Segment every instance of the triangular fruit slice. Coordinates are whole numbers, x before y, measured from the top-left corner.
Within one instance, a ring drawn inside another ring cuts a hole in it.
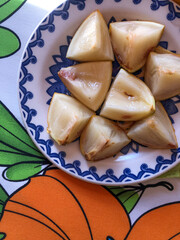
[[[77,100],[74,98],[70,96],[64,94],[58,93],[54,93],[53,97],[50,104],[48,112],[48,120],[47,118],[48,126],[47,131],[56,142],[61,145],[62,144],[70,143],[74,140],[79,137],[83,129],[86,125],[89,119],[94,112],[93,112],[87,108]]]
[[[143,118],[153,113],[155,109],[155,101],[153,96],[151,92],[144,82],[135,76],[129,73],[122,68],[117,75],[108,93],[104,103],[101,110],[100,115],[109,118],[113,120],[124,121],[135,121]]]
[[[126,145],[130,142],[130,140],[121,128],[114,122],[99,116],[93,115],[87,125],[83,131],[80,138],[80,148],[82,153],[85,157],[86,159],[91,161],[94,160],[99,160],[107,158],[112,156],[116,154]]]
[[[110,61],[105,61],[101,62],[91,62],[83,63],[71,66],[66,68],[62,68],[58,73],[59,76],[62,81],[68,89],[72,94],[74,96],[85,105],[91,109],[95,111],[99,108],[103,101],[109,88],[111,82],[112,70],[112,62]]]
[[[145,70],[145,83],[148,85],[152,92],[156,100],[163,100],[174,96],[178,94],[180,94],[180,55],[177,55],[173,53],[172,54],[167,52],[163,54],[159,53],[151,52],[148,57]]]
[[[115,22],[110,24],[110,34],[113,48],[116,58],[120,65],[122,65],[126,70],[130,72],[134,72],[141,68],[144,64],[150,51],[152,51],[154,47],[156,47],[159,42],[162,35],[164,29],[164,25],[152,22],[136,21],[125,21],[123,22]]]
[[[85,19],[76,32],[69,46],[66,57],[74,60],[81,61],[95,61],[114,60],[114,57],[110,39],[108,28],[106,23],[102,15],[99,11],[100,10],[97,10],[93,12]]]
[[[130,138],[141,144],[152,148],[167,149],[171,149],[176,148],[178,147],[177,140],[175,134],[174,129],[168,116],[164,108],[160,102],[156,102],[156,110],[154,114],[142,120],[136,122],[130,129],[128,133],[129,138]]]

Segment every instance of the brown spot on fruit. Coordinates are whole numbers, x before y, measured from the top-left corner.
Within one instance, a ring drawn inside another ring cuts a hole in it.
[[[104,145],[103,147],[102,145],[101,151],[102,151],[107,148],[111,145],[110,143],[110,139],[107,139]]]
[[[147,126],[148,125],[153,129],[157,128],[156,127],[155,122],[151,119],[150,118],[147,122]]]
[[[168,70],[163,72],[166,74],[171,75],[175,74],[174,73],[174,71]]]
[[[135,98],[134,97],[133,95],[128,93],[125,91],[124,90],[124,95],[125,95],[131,98]]]
[[[51,132],[49,128],[47,126],[47,133],[50,134]]]
[[[153,105],[152,105],[150,110],[153,111],[155,110]]]
[[[93,152],[85,153],[84,155],[86,159],[86,160],[91,161],[95,159],[93,159],[96,153],[95,151],[91,151]]]
[[[130,115],[125,115],[121,117],[126,120],[128,119],[131,119],[133,117]]]
[[[99,148],[95,149],[91,150],[91,151],[84,154],[84,155],[86,159],[86,160],[91,161],[97,160],[96,159],[96,155],[100,152],[101,152],[105,149],[109,147],[111,144],[110,145],[110,141],[111,140],[107,139],[101,144],[102,145],[97,147]]]
[[[167,146],[167,148],[174,149],[178,148],[177,147],[177,146],[171,143],[170,142]]]

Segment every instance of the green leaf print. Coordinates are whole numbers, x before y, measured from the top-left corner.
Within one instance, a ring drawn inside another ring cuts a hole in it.
[[[31,162],[33,163],[21,163],[13,165],[5,170],[3,176],[4,174],[5,178],[11,181],[20,181],[28,179],[28,178],[33,176],[37,174],[41,171],[45,169],[46,168],[42,169],[42,165],[41,164],[35,163]]]
[[[141,194],[140,188],[139,186],[135,187],[128,186],[126,187],[108,187],[108,189],[123,205],[127,211],[129,213],[130,213],[138,201],[140,197],[140,192]]]
[[[20,41],[18,37],[14,32],[7,28],[1,26],[0,29],[0,58],[8,57],[9,56],[13,54],[20,49]],[[17,11],[22,5],[27,0],[0,0],[0,23],[2,23],[4,21]]]
[[[1,0],[0,3],[0,23],[4,21],[19,9],[22,5],[23,4],[24,4],[26,0]]]
[[[179,178],[180,176],[180,164],[179,164],[170,170],[159,176],[158,178]]]
[[[0,166],[7,167],[4,171],[4,176],[7,180],[14,181],[19,181],[24,180],[28,178],[37,174],[47,167],[51,165],[51,164],[39,151],[36,147],[23,127],[14,117],[4,105],[0,101]]]
[[[30,138],[26,131],[22,126],[14,117],[4,105],[0,101],[0,141],[1,141],[5,142],[14,147],[19,149],[19,148],[23,151],[29,153],[34,154],[37,156],[43,156],[36,147]]]
[[[32,146],[26,143],[26,142],[19,138],[19,136],[15,135],[10,132],[5,128],[1,126],[0,127],[0,145],[2,149],[2,152],[6,151],[10,152],[14,152],[28,155],[42,157],[44,158],[40,152],[36,149],[34,145]]]
[[[1,233],[0,231],[0,240],[1,240],[5,239],[6,235],[5,233]]]
[[[0,221],[3,214],[3,210],[6,203],[9,197],[9,196],[2,186],[0,184]]]
[[[43,159],[44,158],[39,158],[35,156],[31,156],[23,154],[16,153],[10,152],[2,152],[2,150],[0,150],[0,166],[9,166],[13,165],[17,163],[31,162],[35,162],[44,165],[42,164],[47,164],[47,160],[45,158]]]
[[[11,55],[17,51],[19,50],[20,46],[20,41],[17,35],[12,31],[6,28],[2,27],[0,27],[0,58],[6,57]]]
[[[161,181],[154,184],[145,184],[147,185],[140,183],[138,185],[134,186],[114,187],[106,187],[123,205],[128,213],[130,213],[134,208],[140,199],[144,192],[147,188],[163,187],[170,191],[171,191],[174,189],[172,184],[168,182],[164,181]]]

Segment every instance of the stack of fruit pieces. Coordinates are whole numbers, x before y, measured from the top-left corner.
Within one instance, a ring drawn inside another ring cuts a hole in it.
[[[87,160],[98,160],[107,158],[117,153],[133,139],[139,143],[152,148],[177,148],[177,142],[174,130],[170,120],[161,103],[156,101],[162,100],[176,95],[180,93],[180,56],[163,49],[157,46],[164,31],[164,25],[148,21],[133,21],[115,22],[110,24],[109,31],[106,23],[101,13],[97,9],[87,17],[80,26],[73,38],[68,49],[66,57],[81,62],[81,63],[65,68],[60,69],[58,73],[61,80],[74,97],[59,93],[55,93],[51,102],[48,113],[48,132],[55,141],[59,144],[68,144],[80,136],[80,150]],[[112,62],[114,59],[114,55],[122,68],[120,70],[112,83]],[[135,76],[132,73],[145,66],[145,82]],[[119,121],[127,121],[128,130],[122,129]],[[94,112],[100,108],[100,112],[98,115]]]

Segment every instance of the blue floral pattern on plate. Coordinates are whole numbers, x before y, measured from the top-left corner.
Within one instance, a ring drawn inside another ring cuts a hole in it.
[[[155,164],[152,168],[146,163],[141,164],[138,173],[134,173],[132,169],[128,167],[124,168],[121,175],[117,175],[113,169],[107,168],[103,174],[99,174],[98,170],[96,166],[90,166],[87,170],[82,170],[82,164],[80,160],[75,160],[71,163],[68,162],[65,151],[55,152],[52,151],[52,147],[55,143],[50,139],[46,139],[42,138],[42,134],[45,130],[43,126],[34,122],[34,118],[38,115],[38,110],[29,106],[29,101],[34,98],[33,91],[30,91],[27,87],[29,83],[33,83],[34,79],[33,73],[27,70],[29,65],[36,65],[39,57],[34,53],[34,49],[44,47],[45,43],[43,36],[43,32],[49,32],[49,34],[54,34],[56,27],[53,20],[57,17],[61,17],[62,21],[66,21],[69,17],[71,6],[76,6],[78,11],[82,11],[86,9],[87,0],[70,0],[62,4],[47,17],[44,20],[35,31],[25,51],[22,61],[20,72],[19,90],[20,104],[24,120],[31,136],[35,142],[47,156],[59,167],[72,174],[85,180],[102,184],[110,184],[108,185],[131,183],[145,180],[154,176],[173,165],[178,161],[180,149],[174,150],[170,150],[170,158],[167,159],[160,155],[156,156]],[[68,46],[71,40],[72,36],[67,35],[67,44],[59,46],[59,53],[52,55],[52,57],[54,64],[49,67],[50,76],[46,77],[46,81],[48,85],[46,92],[49,97],[45,104],[49,104],[52,96],[54,92],[62,92],[66,94],[70,94],[69,92],[60,80],[57,74],[60,68],[70,66],[76,62],[65,58]],[[167,111],[171,119],[174,124],[173,115],[178,113],[178,109],[177,105],[180,101],[180,96],[175,97],[162,102]],[[172,13],[172,9],[176,9],[176,6],[171,7],[172,3],[168,1],[155,1],[150,1],[149,9],[153,10],[157,10],[162,6],[168,6],[168,10]],[[143,146],[141,146],[133,141],[120,151],[125,155],[131,150],[133,152],[138,153]],[[114,75],[116,75],[119,67],[116,61],[113,64]],[[132,0],[132,4],[140,6],[143,1],[141,0]],[[95,4],[100,6],[104,4],[103,0],[95,0]],[[173,19],[168,18],[166,19],[172,21],[175,17],[179,18],[178,7]],[[121,0],[111,0],[116,4],[122,4]],[[167,41],[164,41],[160,44],[168,47]],[[114,16],[109,21],[115,21]],[[156,3],[156,7],[152,4]]]
[[[168,6],[169,13],[168,11],[167,16],[167,20],[171,21],[175,19],[176,18],[180,18],[180,7],[176,4],[175,4],[168,0],[163,0],[165,1],[159,0],[152,0],[151,9],[154,11],[158,10],[161,7]]]

